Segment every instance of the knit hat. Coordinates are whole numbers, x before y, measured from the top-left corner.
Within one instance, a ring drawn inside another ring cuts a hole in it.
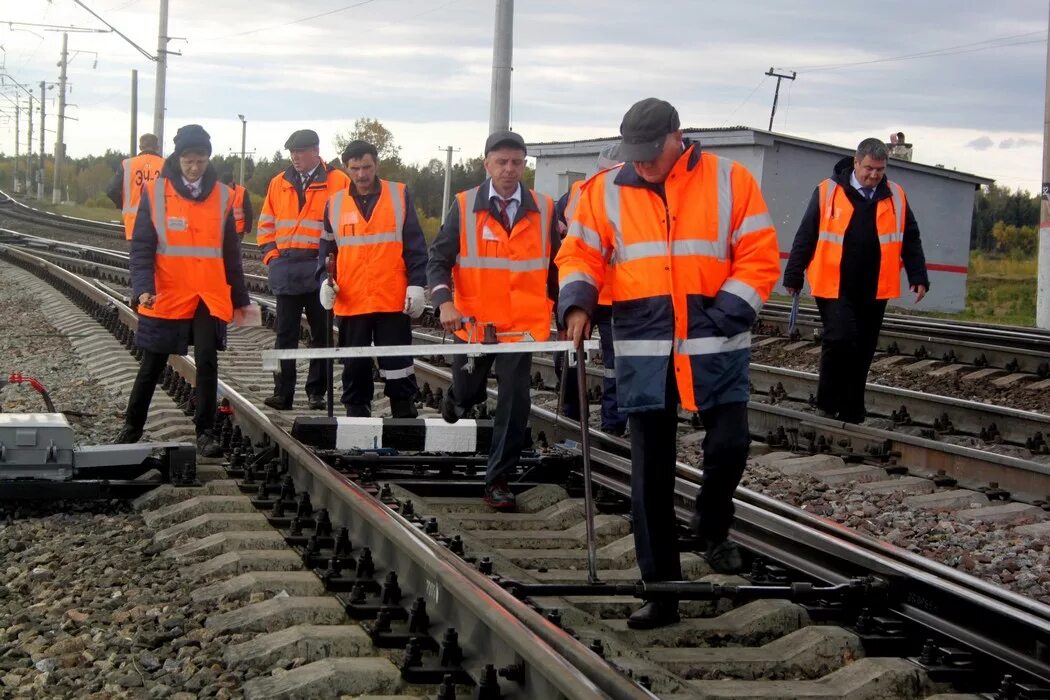
[[[210,156],[212,152],[212,148],[209,134],[200,125],[194,124],[190,124],[182,127],[178,130],[174,138],[174,146],[175,144],[174,156],[180,156],[185,150],[192,149],[205,151]]]

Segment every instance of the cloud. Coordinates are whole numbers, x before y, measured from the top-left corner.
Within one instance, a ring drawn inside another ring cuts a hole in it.
[[[966,146],[975,150],[982,151],[986,150],[992,147],[994,143],[991,138],[986,135],[984,135],[966,143]]]
[[[1008,138],[1000,141],[998,147],[1001,149],[1022,148],[1036,146],[1040,145],[1040,142],[1034,139],[1020,137],[1018,138]]]

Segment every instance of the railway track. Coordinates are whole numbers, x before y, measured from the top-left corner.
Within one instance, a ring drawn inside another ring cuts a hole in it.
[[[231,349],[220,363],[233,417],[223,435],[229,448],[227,472],[240,482],[214,481],[196,492],[161,492],[142,504],[162,541],[180,541],[178,552],[215,591],[273,591],[283,573],[263,576],[246,547],[289,542],[297,548],[292,559],[342,597],[335,606],[293,593],[227,612],[208,624],[261,634],[232,653],[231,663],[267,663],[276,644],[295,644],[309,656],[304,666],[244,688],[249,697],[291,697],[323,681],[334,691],[369,670],[389,689],[422,677],[447,698],[449,684],[499,690],[506,697],[651,697],[645,687],[660,697],[921,697],[942,689],[999,692],[1005,697],[1038,697],[1050,683],[1047,607],[743,489],[738,495],[739,524],[733,536],[748,549],[752,568],[748,578],[712,577],[696,554],[683,553],[684,569],[708,587],[692,590],[697,599],[683,605],[687,620],[673,629],[641,634],[627,631],[623,620],[638,595],[623,500],[629,490],[623,440],[596,434],[602,579],[610,587],[590,596],[571,586],[583,581],[579,483],[571,445],[548,452],[563,468],[561,478],[525,473],[518,481],[523,512],[511,518],[479,512],[477,462],[466,458],[382,460],[370,452],[311,452],[291,437],[292,415],[260,412],[259,400],[269,392],[269,375],[259,370],[258,352],[273,342],[264,328],[231,332]],[[52,264],[29,260],[24,264],[76,288],[82,301],[126,338],[136,318],[95,284],[79,282]],[[354,614],[364,620],[355,650],[397,639],[393,673],[379,661],[354,664],[317,650],[348,649],[342,640]],[[678,515],[687,520],[701,475],[697,469],[680,463],[676,490]],[[575,424],[539,407],[533,413],[533,435],[571,436]],[[464,658],[460,676],[433,671],[453,627]],[[269,538],[249,529],[228,509],[257,508],[282,534]],[[325,621],[328,647],[304,630],[279,631],[279,620],[297,616]],[[448,378],[441,367],[418,362],[417,371],[434,394]],[[192,365],[181,359],[167,385],[178,395],[192,378]],[[761,410],[797,418],[801,429],[820,421],[813,416],[776,405]],[[418,634],[420,598],[425,604],[428,634]],[[376,571],[357,572],[366,546]],[[777,584],[767,600],[752,588]],[[344,526],[352,546],[336,545]],[[412,619],[417,622],[415,648],[410,647]],[[553,392],[542,391],[536,402],[551,401]],[[2,258],[27,258],[9,248]]]

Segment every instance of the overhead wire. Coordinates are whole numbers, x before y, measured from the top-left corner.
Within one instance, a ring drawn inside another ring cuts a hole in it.
[[[751,99],[759,89],[765,83],[769,76],[765,74],[762,79],[755,86],[745,99],[732,111],[722,123],[721,126],[725,126],[744,105],[751,100]]]
[[[1046,42],[1045,31],[1033,31],[967,43],[919,52],[850,62],[791,67],[791,69],[801,72],[813,72],[837,70],[844,68],[881,63],[964,54],[999,48]],[[1029,37],[1043,34],[1042,38],[1015,42],[1009,40]]]
[[[359,0],[359,1],[342,7],[289,21],[248,30],[210,37],[204,41],[208,41],[249,35],[264,31],[281,28],[298,24],[343,12],[375,2],[375,0]]]

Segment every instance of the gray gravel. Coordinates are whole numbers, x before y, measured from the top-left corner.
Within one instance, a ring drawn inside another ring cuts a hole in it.
[[[203,628],[205,616],[225,608],[191,603],[188,593],[192,584],[182,580],[174,560],[154,552],[151,533],[125,503],[97,502],[0,503],[0,698],[155,698],[238,697],[246,672],[227,670],[220,659],[225,645],[242,641],[242,637],[217,636]],[[80,444],[108,442],[123,424],[124,401],[118,394],[90,378],[68,342],[35,311],[52,291],[46,284],[0,261],[0,372],[20,371],[42,380],[59,410],[67,412]],[[0,392],[0,406],[7,412],[45,410],[40,396],[25,386],[10,386]]]

